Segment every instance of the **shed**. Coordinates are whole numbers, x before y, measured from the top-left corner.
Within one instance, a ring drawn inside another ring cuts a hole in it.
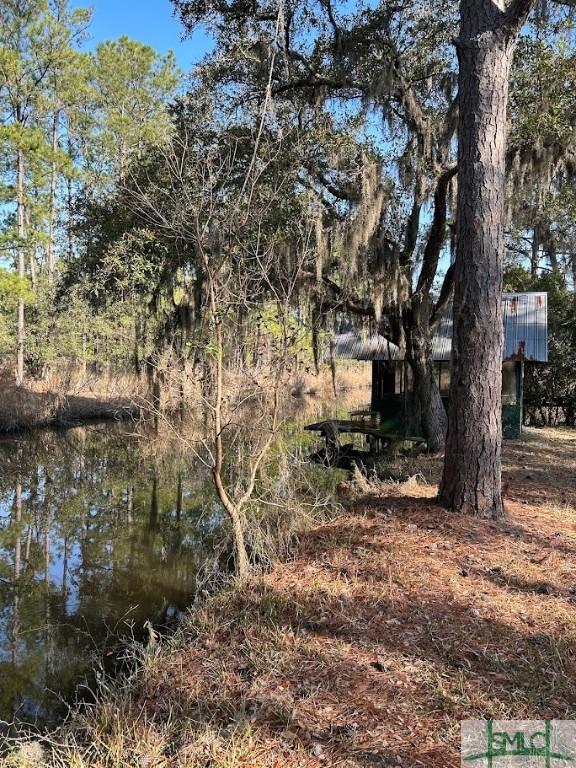
[[[411,396],[411,371],[404,359],[403,351],[377,333],[364,333],[348,325],[334,336],[334,354],[336,358],[368,361],[372,363],[371,412],[376,413],[381,431],[402,434],[421,434],[420,418]],[[507,438],[519,438],[522,429],[523,415],[523,380],[525,363],[548,362],[547,333],[547,294],[543,292],[526,293],[502,293],[504,324],[503,375],[502,395],[503,435]],[[433,338],[433,356],[437,380],[443,400],[447,404],[450,379],[452,336],[452,307],[448,306]]]

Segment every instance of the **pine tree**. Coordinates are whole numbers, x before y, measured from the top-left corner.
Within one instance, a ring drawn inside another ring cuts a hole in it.
[[[69,60],[72,40],[87,18],[86,12],[78,11],[68,15],[65,3],[58,1],[54,5],[45,0],[5,0],[0,7],[0,112],[2,119],[1,138],[8,160],[4,183],[7,199],[15,206],[15,229],[12,239],[19,279],[23,280],[26,275],[26,256],[30,257],[31,277],[35,277],[35,252],[37,244],[33,236],[39,229],[37,219],[42,206],[42,165],[54,167],[57,158],[53,143],[47,142],[45,129],[50,111],[49,105],[55,98],[53,85]],[[25,335],[24,296],[18,301],[17,320],[16,382],[20,387],[24,383]],[[51,184],[50,200],[55,201],[55,187],[53,197]],[[14,196],[10,200],[10,189]]]
[[[99,45],[93,59],[91,76],[93,101],[89,106],[93,121],[93,132],[86,159],[88,170],[92,178],[102,185],[125,182],[130,162],[142,156],[146,148],[164,143],[169,139],[172,123],[167,106],[176,93],[181,78],[173,54],[159,55],[151,47],[123,36],[116,41],[105,42]]]

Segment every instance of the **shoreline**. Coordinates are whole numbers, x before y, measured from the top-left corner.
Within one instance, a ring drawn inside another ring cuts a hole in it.
[[[50,427],[67,427],[89,422],[136,419],[141,416],[142,408],[136,401],[126,398],[104,398],[96,396],[86,396],[76,395],[62,396],[51,392],[41,393],[26,389],[12,389],[1,392],[0,407],[0,435],[8,435]]]
[[[576,430],[527,430],[526,440],[509,442],[505,447],[506,517],[496,522],[447,512],[435,504],[438,457],[419,458],[422,476],[403,483],[349,480],[339,487],[344,511],[330,522],[300,534],[293,560],[277,563],[270,572],[254,576],[245,586],[228,588],[193,607],[173,637],[134,650],[137,667],[128,677],[106,684],[97,702],[76,712],[44,748],[48,765],[72,764],[86,768],[111,765],[197,766],[318,768],[332,764],[348,768],[411,766],[442,768],[459,765],[459,721],[487,717],[530,719],[574,717],[576,702],[576,610],[573,596],[576,585],[576,490],[574,486]]]

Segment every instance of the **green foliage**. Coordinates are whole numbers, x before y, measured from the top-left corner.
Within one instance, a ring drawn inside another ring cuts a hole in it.
[[[13,271],[0,268],[0,356],[3,357],[9,354],[14,345],[15,318],[18,299],[22,298],[27,306],[34,304],[35,297],[27,278],[21,278]]]
[[[105,42],[99,45],[91,63],[92,102],[89,108],[93,124],[91,140],[87,146],[87,163],[90,174],[98,181],[122,179],[128,171],[129,163],[136,158],[140,158],[148,148],[165,144],[169,138],[172,130],[172,123],[167,107],[169,103],[175,96],[181,80],[181,74],[176,66],[173,52],[161,57],[149,46],[123,36],[116,41]]]
[[[74,286],[64,294],[58,294],[58,286],[47,280],[40,280],[37,289],[37,301],[27,314],[29,324],[27,337],[26,358],[29,372],[41,377],[48,367],[71,360],[83,365],[108,365],[119,370],[129,368],[132,364],[134,325],[138,312],[138,306],[132,298],[115,297],[113,301],[96,305],[91,300],[90,289],[85,281]]]
[[[543,262],[555,271],[570,269],[576,274],[576,231],[575,224],[576,201],[574,189],[576,134],[573,117],[576,107],[576,55],[570,41],[570,25],[548,14],[537,14],[530,33],[521,40],[512,72],[510,95],[511,132],[509,139],[509,179],[510,235],[515,251],[530,260],[534,276]]]
[[[302,328],[302,322],[291,308],[287,309],[273,302],[266,302],[258,314],[256,321],[264,336],[268,338],[271,344],[277,347],[282,347],[287,350],[292,359],[304,359],[311,360],[312,354],[310,335],[307,328]]]
[[[34,295],[28,279],[19,277],[15,272],[5,269],[0,268],[0,305],[3,311],[8,311],[15,309],[18,298],[22,298],[26,304],[31,304],[34,300]]]
[[[512,146],[540,146],[540,151],[555,144],[561,148],[573,144],[576,134],[573,117],[576,107],[576,53],[567,43],[564,35],[556,36],[550,35],[543,37],[539,35],[534,37],[525,36],[520,42],[513,70],[510,91],[510,111],[513,118],[512,131],[509,141]]]
[[[182,77],[173,58],[126,37],[102,43],[91,54],[80,51],[90,22],[90,11],[70,8],[66,0],[6,0],[0,11],[0,151],[5,161],[0,180],[0,250],[24,260],[37,296],[27,309],[27,361],[35,372],[66,358],[131,366],[134,359],[186,354],[196,359],[210,350],[210,328],[202,322],[207,298],[202,252],[224,260],[223,275],[242,290],[217,309],[226,331],[226,353],[232,360],[241,347],[258,359],[264,338],[269,352],[282,346],[297,360],[311,358],[310,326],[316,342],[328,336],[332,316],[350,292],[369,318],[392,315],[408,301],[418,276],[438,170],[455,160],[454,126],[457,62],[452,43],[458,16],[456,2],[358,5],[297,0],[282,20],[285,35],[277,35],[278,18],[263,1],[250,5],[174,0],[186,30],[206,23],[215,37],[215,50],[195,69],[190,92],[181,94]],[[524,164],[530,157],[528,181],[515,187],[510,241],[517,251],[527,254],[526,231],[537,221],[540,252],[565,272],[574,249],[576,203],[565,149],[574,143],[575,56],[557,19],[539,17],[521,41],[514,67],[511,106],[511,145]],[[24,154],[25,236],[16,232],[16,150]],[[548,170],[563,154],[565,162],[543,184],[533,185],[535,167]],[[12,342],[12,309],[3,311],[3,352]],[[275,296],[289,285],[294,297],[288,309]],[[46,263],[53,250],[59,267],[49,276]],[[266,281],[256,277],[265,262]],[[453,215],[453,193],[447,204]]]
[[[173,129],[168,107],[182,81],[172,53],[161,57],[150,47],[125,37],[101,44],[92,55],[78,50],[86,38],[92,12],[81,8],[70,8],[67,0],[7,0],[0,5],[0,152],[3,162],[0,177],[0,250],[13,256],[30,275],[36,294],[33,306],[27,295],[25,358],[30,372],[40,373],[63,357],[125,365],[132,353],[134,326],[140,317],[157,283],[160,266],[168,254],[158,251],[145,229],[130,231],[122,223],[115,225],[120,237],[96,255],[90,247],[98,222],[97,218],[82,226],[97,204],[114,192],[131,165],[153,148],[166,143]],[[8,355],[15,336],[13,304],[6,295],[1,311],[0,344],[3,356]],[[24,222],[17,223],[17,199],[24,210]],[[102,237],[110,235],[111,225],[102,221]],[[60,257],[62,268],[53,273],[52,263]],[[17,160],[20,153],[22,172],[18,177]],[[82,267],[76,260],[82,254]]]

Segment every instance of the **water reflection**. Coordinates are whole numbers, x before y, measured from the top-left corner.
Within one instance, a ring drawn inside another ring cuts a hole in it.
[[[134,436],[122,425],[108,424],[0,438],[0,720],[22,719],[44,721],[59,717],[63,709],[60,698],[69,699],[82,681],[91,684],[90,672],[97,658],[114,659],[119,635],[145,636],[144,625],[168,623],[191,602],[200,568],[214,562],[224,519],[214,495],[212,479],[203,465],[184,455],[166,455],[144,436]],[[345,412],[363,403],[367,393],[361,390],[339,403],[290,398],[283,433],[295,456],[309,453],[315,438],[301,429],[304,422]],[[245,447],[237,440],[229,454],[231,464],[241,466]]]
[[[212,557],[221,515],[213,499],[210,479],[202,468],[181,457],[143,458],[140,442],[115,424],[46,432],[0,440],[0,718],[9,721],[15,718],[44,720],[59,713],[59,696],[68,697],[93,661],[91,653],[117,644],[119,635],[140,634],[147,619],[157,624],[169,619],[189,604],[199,567]]]

